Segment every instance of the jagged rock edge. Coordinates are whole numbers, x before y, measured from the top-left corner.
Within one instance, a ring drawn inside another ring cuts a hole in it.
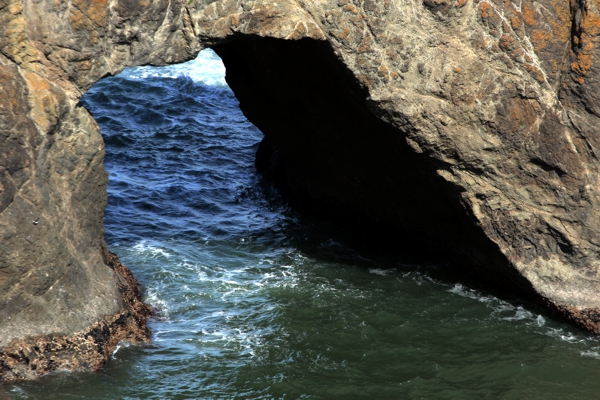
[[[114,270],[125,307],[124,311],[104,318],[84,330],[68,335],[55,335],[31,337],[14,340],[8,345],[0,349],[0,384],[38,378],[52,372],[61,371],[94,371],[104,366],[121,341],[132,343],[146,343],[150,341],[150,332],[146,324],[148,318],[155,314],[155,309],[142,301],[139,284],[130,271],[119,260],[115,254],[109,253],[108,266]]]

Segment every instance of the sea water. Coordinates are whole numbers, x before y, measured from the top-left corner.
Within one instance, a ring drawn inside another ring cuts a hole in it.
[[[93,373],[56,372],[36,381],[5,386],[6,395],[15,399],[401,399],[551,399],[590,399],[600,397],[600,343],[596,337],[556,320],[519,299],[503,300],[458,281],[437,280],[434,266],[410,264],[399,255],[385,255],[349,245],[347,231],[294,214],[267,183],[262,182],[252,164],[261,133],[240,112],[236,98],[225,82],[223,65],[212,50],[205,50],[191,63],[161,68],[137,67],[98,82],[81,101],[99,122],[106,145],[106,167],[109,173],[109,202],[105,218],[107,244],[141,282],[145,300],[159,309],[161,314],[150,322],[151,344],[119,346],[104,369]]]

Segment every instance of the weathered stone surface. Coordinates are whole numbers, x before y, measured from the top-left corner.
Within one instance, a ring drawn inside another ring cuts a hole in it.
[[[103,239],[102,214],[106,199],[106,175],[102,166],[103,147],[96,123],[77,100],[98,78],[118,72],[126,65],[174,63],[190,59],[203,47],[211,46],[225,59],[229,80],[247,116],[264,131],[269,142],[262,147],[274,163],[268,167],[297,205],[342,218],[350,213],[363,223],[385,227],[399,236],[454,253],[474,266],[473,272],[526,292],[586,329],[600,333],[600,219],[599,210],[600,100],[600,14],[598,0],[455,0],[285,0],[274,2],[227,0],[166,1],[98,0],[42,1],[0,0],[0,323],[0,348],[9,355],[9,344],[44,337],[69,337],[110,319],[126,310]]]
[[[104,365],[120,340],[136,342],[148,342],[150,334],[146,325],[146,320],[151,314],[152,309],[141,301],[138,283],[128,269],[122,265],[114,254],[109,254],[108,265],[115,273],[119,280],[117,286],[124,302],[124,307],[118,313],[105,317],[84,329],[51,334],[31,335],[13,340],[8,347],[0,350],[0,376],[4,382],[8,382],[36,378],[52,371],[63,370],[93,371]]]

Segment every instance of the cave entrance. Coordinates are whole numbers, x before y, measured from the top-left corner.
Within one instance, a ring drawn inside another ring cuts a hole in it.
[[[266,136],[257,153],[257,168],[270,179],[296,208],[351,228],[360,240],[382,243],[390,252],[398,252],[417,260],[450,261],[458,268],[450,275],[465,274],[489,283],[525,293],[530,290],[530,285],[511,269],[495,245],[482,233],[461,203],[459,190],[440,177],[436,170],[446,168],[432,158],[416,152],[408,145],[405,132],[387,122],[365,88],[338,58],[328,43],[309,39],[290,41],[268,38],[244,37],[218,44],[214,49],[227,66],[227,81],[239,100],[242,111]]]

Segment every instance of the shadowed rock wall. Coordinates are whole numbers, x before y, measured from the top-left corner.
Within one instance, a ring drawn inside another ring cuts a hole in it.
[[[399,251],[432,255],[473,267],[477,277],[503,285],[505,289],[522,293],[531,291],[529,283],[517,274],[497,248],[487,240],[460,202],[460,192],[435,172],[443,163],[415,152],[405,139],[406,133],[377,117],[369,106],[368,92],[335,56],[328,42],[305,39],[292,42],[267,38],[248,38],[220,44],[214,48],[227,66],[227,81],[236,94],[244,114],[259,127],[266,137],[257,153],[256,168],[277,185],[296,208],[351,226],[355,231],[364,230],[380,240],[388,240]]]
[[[202,47],[213,46],[228,66],[228,79],[249,118],[261,128],[279,152],[291,196],[313,208],[352,213],[373,224],[393,224],[400,232],[418,230],[423,238],[460,251],[480,267],[535,295],[584,328],[600,333],[599,257],[600,245],[599,187],[600,65],[598,0],[520,0],[405,0],[191,1],[74,0],[64,1],[0,0],[0,310],[0,353],[2,380],[28,378],[55,368],[94,369],[103,363],[47,363],[40,369],[16,343],[31,338],[68,338],[78,334],[99,350],[95,336],[117,338],[117,330],[103,329],[103,335],[85,335],[100,324],[110,325],[126,313],[135,314],[119,289],[120,275],[112,268],[103,238],[102,215],[106,200],[106,174],[102,166],[103,146],[96,123],[77,101],[96,80],[130,65],[175,63],[191,59]],[[73,343],[48,349],[49,355]]]

